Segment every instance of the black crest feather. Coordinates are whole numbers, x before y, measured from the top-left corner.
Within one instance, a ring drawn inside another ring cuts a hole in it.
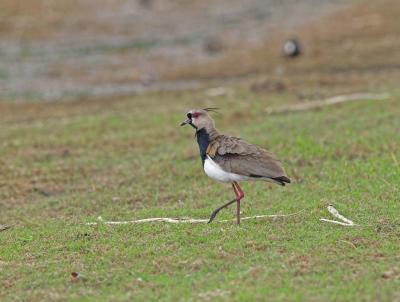
[[[219,110],[219,108],[215,107],[210,107],[202,109],[208,112],[213,112],[219,114],[221,114],[216,110]]]

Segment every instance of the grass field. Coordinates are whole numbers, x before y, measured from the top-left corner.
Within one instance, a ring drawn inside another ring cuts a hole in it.
[[[390,99],[382,101],[364,101],[316,111],[279,115],[266,115],[264,108],[289,102],[290,94],[255,95],[244,86],[234,86],[232,95],[213,98],[212,105],[223,108],[216,118],[218,128],[224,132],[245,137],[248,141],[268,147],[282,159],[294,184],[283,188],[262,183],[244,183],[243,215],[300,213],[292,217],[246,221],[239,227],[233,223],[221,223],[217,220],[234,218],[234,208],[223,211],[212,225],[173,225],[160,223],[118,226],[85,226],[85,222],[95,221],[99,215],[108,221],[152,217],[184,217],[207,218],[214,208],[232,197],[231,188],[211,181],[203,175],[192,131],[178,126],[188,108],[209,106],[211,101],[201,101],[204,91],[150,94],[121,99],[112,103],[105,101],[24,105],[4,103],[1,108],[0,222],[14,227],[0,233],[0,301],[126,301],[130,300],[225,301],[263,300],[336,301],[394,301],[400,299],[399,228],[400,94],[392,88]],[[359,226],[351,228],[321,223],[318,218],[331,218],[325,207],[330,203]],[[70,275],[74,270],[83,274],[85,278],[72,283]]]
[[[272,39],[259,49],[233,48],[203,64],[169,68],[160,78],[171,80],[198,79],[202,88],[98,98],[68,97],[59,102],[44,102],[37,98],[0,98],[0,301],[355,301],[400,301],[400,89],[398,5],[395,0],[386,0],[381,2],[359,1],[351,8],[299,28],[305,47],[304,56],[297,60],[286,60],[276,55],[281,41]],[[234,197],[230,185],[215,183],[204,175],[192,129],[178,126],[190,108],[219,107],[221,115],[214,115],[219,132],[237,136],[269,149],[282,160],[292,184],[284,187],[259,182],[242,184],[246,195],[242,203],[242,216],[298,213],[292,216],[243,221],[241,225],[221,220],[235,219],[235,207],[223,210],[212,224],[180,224],[152,223],[116,226],[103,225],[87,226],[100,216],[105,220],[128,220],[155,217],[207,218],[215,208]],[[390,94],[388,99],[360,101],[296,113],[268,114],[266,109],[352,92],[382,92]],[[11,30],[15,14],[25,21],[25,14],[44,13],[32,0],[32,11],[14,1],[5,1],[4,20],[0,25],[0,35],[20,37]],[[347,227],[321,222],[320,218],[332,219],[327,210],[329,203],[358,225]],[[47,25],[52,23],[38,18],[37,28],[28,26],[21,38],[38,37],[45,42]],[[119,74],[118,66],[94,74],[107,79],[107,71]],[[61,27],[62,16],[45,14]],[[220,85],[221,95],[216,96],[208,89]],[[83,277],[72,281],[71,272],[79,272]]]

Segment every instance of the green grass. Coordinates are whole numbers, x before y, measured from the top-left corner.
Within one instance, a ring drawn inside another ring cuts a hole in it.
[[[254,95],[242,87],[234,87],[235,94],[203,102],[203,91],[149,94],[108,102],[91,101],[71,104],[30,104],[29,110],[23,105],[10,105],[10,111],[0,115],[0,224],[13,224],[13,228],[0,233],[0,301],[305,301],[392,301],[400,299],[399,231],[400,135],[400,94],[393,90],[390,100],[356,102],[309,112],[267,116],[263,108],[280,104],[291,98],[287,95]],[[217,127],[224,133],[243,136],[248,141],[268,148],[281,158],[293,183],[285,188],[258,182],[242,184],[246,195],[242,204],[243,216],[254,215],[302,212],[293,217],[246,221],[239,227],[233,223],[221,223],[217,221],[234,218],[234,207],[223,211],[212,225],[173,225],[160,223],[118,226],[86,226],[84,222],[95,221],[99,215],[108,220],[139,219],[149,217],[184,217],[207,218],[214,208],[232,197],[231,186],[215,183],[204,175],[191,129],[177,126],[189,108],[211,106],[223,107],[222,115],[215,116]],[[325,207],[330,203],[359,226],[349,228],[320,222],[319,218],[331,218]],[[72,283],[69,275],[74,271],[82,273],[85,278]],[[42,195],[40,189],[53,193],[48,197]]]

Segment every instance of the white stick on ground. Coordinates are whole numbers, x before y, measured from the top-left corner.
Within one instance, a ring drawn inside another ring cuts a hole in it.
[[[331,205],[330,204],[327,208],[330,213],[335,217],[341,220],[343,221],[341,221],[331,220],[323,218],[320,219],[320,221],[333,223],[336,224],[344,226],[353,226],[355,225],[354,222],[348,219],[342,215]]]
[[[100,217],[98,217],[99,222],[89,222],[85,225],[96,225],[101,224],[114,225],[137,224],[151,222],[164,222],[176,224],[181,223],[207,223],[210,219],[203,219],[181,218],[149,218],[136,220],[122,221],[105,221]],[[259,215],[240,218],[242,220],[268,218],[287,217],[297,215],[304,210],[298,212],[290,214],[286,214],[264,215]],[[229,220],[220,220],[214,221],[221,223],[234,221],[237,219],[233,219]]]
[[[309,110],[326,106],[328,106],[350,101],[373,100],[383,100],[389,98],[389,94],[384,93],[380,94],[364,93],[353,93],[355,94],[340,95],[316,101],[311,101],[298,104],[295,104],[273,108],[266,108],[267,114],[275,114],[293,112]]]

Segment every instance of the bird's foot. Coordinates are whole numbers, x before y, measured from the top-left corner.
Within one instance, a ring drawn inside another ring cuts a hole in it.
[[[217,209],[213,211],[208,222],[208,224],[212,222],[213,221],[220,210],[221,209]]]

